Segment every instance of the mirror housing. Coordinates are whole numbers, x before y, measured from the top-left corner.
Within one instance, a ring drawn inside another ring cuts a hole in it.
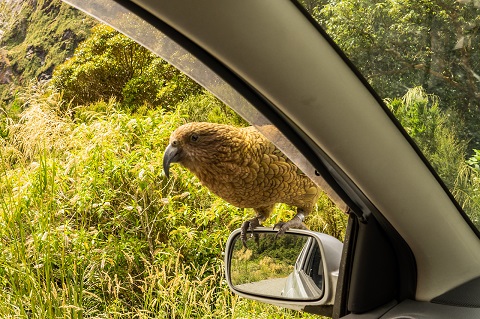
[[[260,227],[255,229],[253,233],[248,233],[247,247],[243,246],[240,236],[242,230],[238,229],[232,232],[227,242],[225,257],[226,278],[230,288],[234,293],[246,298],[296,310],[328,316],[332,315],[333,306],[343,245],[339,240],[326,234],[306,230],[292,229],[280,236],[276,237],[278,230]]]

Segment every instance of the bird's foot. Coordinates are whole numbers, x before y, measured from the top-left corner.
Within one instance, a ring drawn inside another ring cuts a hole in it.
[[[276,235],[276,237],[280,235],[283,235],[287,230],[291,228],[304,229],[308,229],[308,228],[303,222],[304,217],[303,214],[297,214],[295,217],[290,220],[286,222],[280,222],[274,225],[273,229],[279,228],[277,229],[279,229]]]
[[[253,231],[257,227],[261,225],[257,217],[251,219],[244,222],[241,227],[241,239],[244,247],[247,247],[246,243],[247,239],[247,232],[249,231]],[[258,234],[253,233],[252,236],[253,236],[256,243],[258,244],[259,238],[258,239]]]

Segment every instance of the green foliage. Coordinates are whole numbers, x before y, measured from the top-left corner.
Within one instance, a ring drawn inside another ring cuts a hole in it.
[[[478,58],[480,53],[474,44],[478,37],[479,9],[473,2],[419,1],[369,1],[347,0],[345,1],[329,1],[325,7],[318,6],[315,11],[316,17],[334,39],[360,69],[366,77],[384,97],[402,96],[408,87],[421,86],[440,97],[449,107],[455,106],[464,109],[469,107],[478,108],[478,100],[471,94],[480,88],[474,79],[474,70],[479,70]]]
[[[247,122],[234,111],[226,105],[213,96],[212,94],[205,92],[205,94],[197,96],[193,96],[186,99],[177,104],[178,110],[182,113],[182,117],[188,118],[189,121],[210,122],[240,126],[247,126]]]
[[[224,280],[222,253],[229,233],[252,215],[253,211],[231,206],[209,192],[192,174],[178,166],[172,166],[172,178],[167,180],[162,170],[162,154],[171,132],[185,121],[212,119],[222,122],[239,123],[224,106],[210,95],[191,97],[176,110],[146,109],[141,113],[127,113],[114,99],[77,107],[74,113],[63,114],[62,95],[46,91],[46,86],[35,86],[24,99],[29,106],[17,118],[6,122],[7,134],[0,147],[0,245],[0,281],[4,287],[0,292],[0,317],[43,318],[83,318],[87,317],[142,318],[170,317],[175,318],[251,318],[275,316],[286,318],[311,316],[239,298],[230,292]],[[266,224],[272,224],[294,213],[283,204]],[[195,105],[202,105],[203,113],[195,113]]]
[[[418,87],[408,91],[406,95],[401,99],[387,100],[387,104],[410,136],[414,139],[416,143],[450,189],[454,189],[453,188],[460,166],[464,164],[464,160],[466,152],[466,143],[462,143],[456,135],[458,128],[461,124],[454,121],[450,120],[449,115],[441,110],[438,104],[438,100],[435,96],[426,94],[422,88]]]
[[[63,99],[71,102],[75,105],[82,105],[94,103],[100,100],[107,100],[113,98],[122,103],[124,107],[134,110],[146,103],[151,106],[159,106],[171,110],[179,102],[189,96],[198,94],[202,92],[201,87],[169,64],[132,40],[109,27],[104,25],[98,25],[92,29],[91,36],[78,47],[73,57],[57,68],[53,74],[52,84],[55,88],[63,93]]]
[[[399,1],[390,0],[378,1],[365,1],[353,0],[333,1],[319,1],[311,10],[315,17],[352,61],[382,98],[401,96],[405,94],[409,88],[420,86],[439,97],[441,109],[456,113],[465,123],[461,129],[463,137],[470,141],[470,148],[480,148],[480,143],[478,121],[480,106],[478,98],[480,91],[480,83],[477,76],[480,71],[480,52],[478,48],[480,20],[480,8],[475,1],[445,1],[441,0]],[[327,2],[323,7],[320,2]]]
[[[477,226],[480,226],[479,214],[480,210],[480,198],[478,191],[480,185],[479,172],[472,169],[476,164],[476,158],[472,157],[469,161],[465,161],[467,154],[467,143],[458,138],[457,132],[462,123],[454,114],[449,114],[439,108],[437,97],[429,95],[420,87],[410,89],[402,99],[386,100],[387,104],[405,129],[410,135],[462,207]]]
[[[466,161],[468,165],[469,165],[476,170],[480,171],[480,150],[474,149],[474,154]]]

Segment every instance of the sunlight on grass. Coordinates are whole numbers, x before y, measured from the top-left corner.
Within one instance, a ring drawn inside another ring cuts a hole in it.
[[[0,250],[0,317],[5,318],[267,318],[273,316],[280,318],[311,317],[304,314],[240,298],[230,292],[224,278],[222,252],[230,232],[253,214],[251,210],[237,208],[224,202],[199,184],[198,180],[187,171],[177,166],[172,167],[172,178],[167,180],[162,170],[161,159],[171,131],[197,114],[188,110],[194,107],[193,101],[186,101],[181,111],[166,112],[159,109],[130,114],[119,110],[115,100],[75,108],[64,113],[60,109],[61,97],[38,88],[28,99],[26,107],[17,120],[3,119],[8,136],[1,140],[0,155]],[[340,237],[346,218],[333,219],[320,214],[311,219],[312,228],[330,229]],[[211,107],[214,111],[208,116],[209,120],[225,121],[226,111],[209,95],[200,98],[206,110]],[[289,207],[281,204],[267,223],[272,224],[293,214]],[[331,210],[333,206],[327,198],[319,200],[318,210]]]

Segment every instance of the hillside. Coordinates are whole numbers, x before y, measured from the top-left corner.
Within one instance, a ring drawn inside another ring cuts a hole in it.
[[[33,79],[40,80],[49,79],[55,67],[73,55],[75,49],[81,41],[88,37],[91,27],[97,22],[58,0],[0,0],[0,105],[4,105],[11,101],[18,90],[18,86],[24,85]]]

